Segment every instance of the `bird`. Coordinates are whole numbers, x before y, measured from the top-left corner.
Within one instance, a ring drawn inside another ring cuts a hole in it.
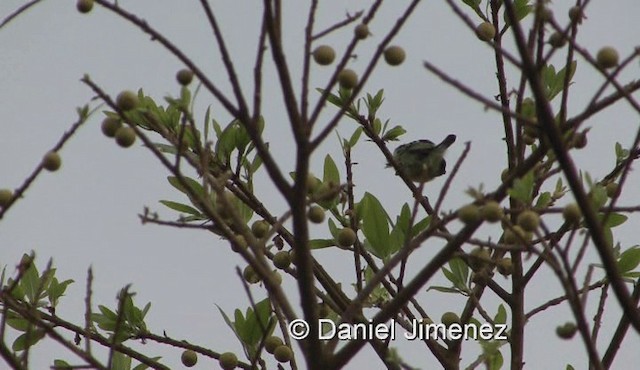
[[[436,145],[431,141],[426,139],[418,140],[402,145],[395,149],[393,155],[393,159],[397,166],[397,169],[403,173],[409,180],[419,183],[426,183],[446,173],[446,162],[444,158],[445,151],[456,141],[456,135],[450,134],[440,143]],[[391,168],[391,163],[386,165]]]

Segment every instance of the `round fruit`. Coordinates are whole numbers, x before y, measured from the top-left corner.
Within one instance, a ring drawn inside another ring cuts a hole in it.
[[[221,354],[218,361],[221,368],[225,370],[229,370],[233,369],[237,366],[238,362],[237,356],[234,353],[230,352],[226,352]]]
[[[556,333],[560,338],[565,339],[570,339],[574,336],[577,331],[577,327],[574,323],[570,322],[568,322],[563,325],[557,327],[556,329]]]
[[[477,271],[472,274],[472,282],[479,285],[486,285],[490,279],[490,276],[487,270],[483,269],[478,271]]]
[[[561,48],[566,45],[567,41],[566,37],[561,33],[557,32],[556,32],[550,35],[548,42],[552,47],[557,48]]]
[[[308,174],[307,175],[307,193],[309,194],[313,194],[318,188],[321,183],[319,179],[314,176],[314,175],[310,173]]]
[[[350,69],[345,69],[341,71],[340,71],[338,75],[338,81],[341,87],[345,88],[346,89],[352,89],[356,87],[358,83],[358,77],[356,73],[352,70]]]
[[[384,52],[384,56],[385,60],[389,65],[394,66],[400,65],[406,58],[406,54],[403,48],[399,46],[389,46]]]
[[[192,82],[194,74],[191,70],[187,69],[182,69],[176,73],[176,80],[177,80],[179,84],[184,86],[188,85]]]
[[[186,350],[182,353],[181,358],[181,362],[187,367],[194,367],[197,362],[197,354],[195,351],[191,350]]]
[[[232,247],[232,251],[237,252],[238,252],[242,249],[243,250],[247,249],[248,245],[244,236],[240,235],[236,235],[237,241],[238,239],[237,243],[232,244],[231,249]]]
[[[581,211],[578,205],[574,203],[570,204],[568,204],[563,210],[562,214],[565,221],[571,224],[578,224],[580,221],[582,217]]]
[[[539,216],[535,211],[527,210],[520,213],[517,218],[517,223],[521,226],[524,231],[532,232],[538,228],[540,221]]]
[[[331,46],[325,45],[321,45],[316,48],[313,52],[313,57],[316,62],[321,65],[329,65],[334,61],[336,54],[334,50]]]
[[[493,201],[489,201],[480,209],[480,213],[483,219],[491,223],[497,222],[501,220],[503,216],[503,210],[497,202]]]
[[[13,192],[9,189],[0,189],[0,208],[4,208],[5,207],[10,203],[13,198]]]
[[[269,223],[263,220],[258,220],[253,223],[251,227],[252,232],[254,236],[258,239],[264,238],[268,233],[270,228],[270,227]]]
[[[79,12],[85,14],[91,11],[95,2],[92,0],[78,0],[76,4],[76,7]]]
[[[250,284],[255,284],[261,281],[259,276],[250,265],[247,265],[243,271],[243,276],[246,282]]]
[[[596,57],[597,64],[601,67],[605,69],[612,68],[618,65],[619,60],[619,56],[617,51],[612,47],[607,46],[600,49],[597,54]]]
[[[504,232],[503,240],[505,244],[518,244],[522,243],[522,240],[527,241],[531,239],[531,234],[526,232],[520,225],[516,225],[511,229],[506,229]]]
[[[293,358],[293,353],[291,349],[288,346],[284,345],[279,345],[275,350],[273,354],[276,360],[281,363],[288,362]]]
[[[356,26],[354,31],[356,38],[362,40],[368,37],[370,34],[368,27],[366,24],[358,24],[360,25]]]
[[[584,18],[581,7],[577,6],[575,6],[570,8],[568,12],[569,18],[572,22],[574,22],[581,23],[583,18]]]
[[[290,266],[291,262],[291,257],[288,251],[279,251],[274,255],[273,260],[274,266],[280,269],[285,269]]]
[[[277,285],[281,285],[282,281],[282,276],[279,272],[275,271],[273,271],[273,282]]]
[[[460,319],[458,315],[456,313],[452,312],[446,312],[442,315],[441,319],[441,323],[448,327],[449,326],[453,324],[460,323]]]
[[[325,211],[320,206],[314,205],[315,206],[311,206],[308,212],[308,219],[312,222],[318,224],[323,222],[325,218]]]
[[[462,207],[458,210],[458,217],[463,223],[467,224],[471,224],[480,221],[480,211],[479,207],[473,204],[469,204]]]
[[[496,35],[496,31],[494,25],[488,22],[483,22],[478,25],[475,30],[476,36],[482,41],[488,41],[492,40],[495,36]]]
[[[480,247],[476,247],[478,248],[473,249],[469,255],[468,263],[472,270],[477,271],[482,269],[491,259],[491,254],[489,250]]]
[[[44,157],[43,156],[42,164],[44,168],[51,172],[56,171],[60,168],[61,164],[61,159],[58,153],[53,151],[49,151],[51,152],[46,153]]]
[[[613,182],[606,184],[606,189],[607,195],[609,198],[613,198],[616,194],[618,190],[618,184],[614,182]]]
[[[342,228],[338,233],[336,241],[337,241],[338,246],[345,248],[351,246],[355,243],[356,239],[356,234],[354,230],[350,228]]]
[[[115,135],[117,131],[122,125],[121,121],[119,119],[111,117],[106,117],[103,121],[101,127],[101,129],[104,135],[108,137],[113,138]]]
[[[536,138],[528,135],[526,134],[524,134],[522,138],[523,138],[523,142],[527,145],[531,145],[535,144],[536,140]]]
[[[497,261],[496,266],[497,269],[499,273],[505,276],[510,276],[513,272],[513,264],[511,258],[502,258]]]
[[[267,352],[271,354],[275,353],[275,349],[282,345],[283,345],[283,341],[278,337],[274,336],[270,336],[265,339],[264,343],[264,347]]]
[[[432,325],[434,323],[432,319],[428,317],[424,317],[419,321],[424,325]]]
[[[126,90],[119,93],[116,99],[116,104],[119,109],[123,111],[127,111],[133,109],[138,105],[139,101],[137,94],[131,91]]]
[[[123,126],[116,131],[115,138],[117,144],[124,148],[130,147],[135,141],[136,137],[135,132],[132,128],[127,126]]]

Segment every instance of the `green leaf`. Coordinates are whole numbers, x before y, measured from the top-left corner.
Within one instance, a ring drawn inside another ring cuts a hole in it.
[[[359,204],[358,214],[361,215],[363,223],[362,231],[366,238],[375,255],[380,258],[385,258],[390,255],[389,246],[389,232],[388,215],[376,197],[367,192],[363,197]]]
[[[607,227],[613,228],[622,224],[627,221],[628,217],[622,214],[616,213],[610,213],[607,218],[605,223],[604,226]],[[601,221],[601,223],[604,218],[604,214],[598,214],[599,217]]]
[[[112,370],[130,370],[131,368],[132,362],[131,357],[128,356],[120,352],[115,351],[113,353]]]
[[[198,210],[192,207],[185,204],[180,203],[166,200],[160,200],[159,202],[167,207],[176,211],[193,215],[198,215],[198,216],[202,215]]]
[[[517,21],[519,21],[526,17],[532,10],[532,6],[528,4],[530,0],[514,0],[513,4],[515,16]],[[510,19],[505,9],[504,16],[504,20],[506,27],[511,25]]]
[[[459,289],[449,287],[439,286],[431,286],[426,290],[428,291],[433,290],[438,291],[444,293],[450,293],[459,294],[461,293]]]
[[[204,197],[204,190],[201,184],[197,181],[191,178],[187,177],[182,177],[188,187],[183,186],[183,184],[179,181],[177,177],[169,176],[167,179],[171,185],[181,192],[189,196],[189,193],[187,189],[189,189],[199,197]]]
[[[326,183],[332,183],[336,185],[340,185],[340,175],[336,165],[330,155],[326,155],[324,163],[324,167],[323,182]]]
[[[525,204],[530,204],[532,199],[532,195],[534,183],[534,175],[533,171],[529,171],[524,177],[516,179],[513,184],[512,188],[508,190],[508,194],[515,199],[519,200]]]
[[[535,207],[537,209],[545,209],[552,204],[552,199],[553,201],[551,194],[548,192],[544,192],[542,193],[541,193],[537,200]]]
[[[40,289],[41,281],[37,268],[34,261],[32,261],[28,268],[22,276],[19,284],[27,299],[30,303],[35,304],[38,299],[38,290]],[[31,258],[25,254],[22,258]]]
[[[353,133],[351,137],[348,142],[348,146],[351,148],[353,148],[357,143],[363,131],[363,129],[362,127],[358,127]]]
[[[45,335],[45,331],[41,329],[33,329],[22,334],[13,342],[12,347],[13,351],[21,351],[26,349],[32,346],[42,339]]]
[[[593,208],[597,210],[601,208],[607,203],[608,197],[606,193],[606,189],[601,184],[596,184],[592,186],[592,187],[589,193],[589,197]]]
[[[48,295],[51,306],[56,307],[58,302],[59,298],[64,295],[67,287],[75,281],[71,279],[66,280],[62,282],[58,282],[57,278],[54,277],[51,282],[48,289]]]
[[[620,273],[625,273],[633,270],[637,268],[640,263],[640,246],[636,245],[628,249],[621,254],[617,262]]]
[[[547,99],[550,101],[559,93],[563,91],[566,75],[566,67],[558,72],[550,81],[544,81],[548,84],[547,87]],[[571,82],[577,66],[577,63],[574,59],[569,66],[569,82]]]
[[[385,141],[394,141],[398,140],[398,138],[406,133],[406,130],[401,126],[397,125],[389,130],[385,133],[382,139]]]
[[[506,322],[507,316],[507,312],[503,304],[499,304],[498,310],[494,318],[494,322],[497,324],[505,324]]]
[[[314,240],[309,240],[309,248],[312,249],[321,249],[335,246],[335,240],[333,239],[312,239]]]

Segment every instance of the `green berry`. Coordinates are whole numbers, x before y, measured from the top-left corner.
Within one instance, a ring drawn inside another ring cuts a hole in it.
[[[480,221],[480,208],[474,204],[469,204],[462,207],[458,210],[458,217],[463,223],[467,224],[471,224]]]
[[[272,281],[277,285],[281,285],[282,281],[282,275],[277,271],[273,271],[272,274],[273,274],[273,278]]]
[[[510,276],[513,272],[513,263],[511,259],[512,258],[502,258],[497,261],[496,266],[497,269],[499,273],[505,276]]]
[[[273,354],[276,360],[281,363],[288,362],[293,358],[293,353],[291,349],[288,346],[284,345],[279,345],[275,350]]]
[[[557,48],[561,48],[566,45],[567,41],[566,37],[561,33],[560,32],[556,32],[550,35],[548,42],[552,47]]]
[[[358,24],[360,25],[356,26],[354,32],[357,39],[362,40],[368,37],[370,34],[368,27],[366,24]]]
[[[111,117],[106,117],[103,121],[101,127],[101,129],[104,135],[108,137],[113,138],[115,135],[117,131],[122,125],[121,121],[119,119]]]
[[[260,277],[254,270],[250,265],[247,265],[243,271],[243,276],[246,282],[250,284],[255,284],[259,282],[260,282]]]
[[[503,240],[505,244],[513,245],[514,244],[521,244],[523,240],[527,241],[531,240],[532,236],[531,232],[526,232],[520,225],[516,225],[511,229],[506,229],[504,232]]]
[[[538,228],[540,221],[539,216],[535,211],[527,210],[520,213],[517,218],[517,223],[521,226],[524,231],[532,232]]]
[[[46,153],[44,157],[43,156],[42,164],[45,169],[52,172],[56,171],[60,168],[61,164],[61,159],[58,153],[53,151],[49,151],[51,152]]]
[[[231,249],[235,252],[239,252],[242,248],[242,250],[246,250],[248,246],[248,245],[244,236],[240,235],[236,235],[237,241],[237,243],[236,244],[232,244]]]
[[[456,313],[452,312],[446,312],[442,315],[441,319],[441,323],[448,327],[449,326],[453,324],[458,324],[460,323],[460,319],[458,315]]]
[[[221,354],[218,360],[220,367],[224,370],[229,370],[233,369],[237,366],[238,362],[237,356],[234,353],[230,352],[226,352]]]
[[[485,266],[491,261],[491,255],[490,251],[486,249],[481,247],[477,247],[470,252],[469,255],[468,263],[472,270],[476,271],[481,270]]]
[[[350,69],[345,69],[341,71],[340,71],[338,75],[338,81],[341,87],[347,89],[352,89],[356,87],[358,83],[358,77],[356,73],[352,70]]]
[[[182,69],[176,73],[176,79],[180,85],[184,86],[188,85],[192,82],[194,74],[191,70],[187,69]]]
[[[135,132],[131,127],[127,126],[122,126],[116,131],[115,138],[117,144],[124,148],[128,148],[128,147],[132,146],[135,141],[136,137]]]
[[[181,363],[187,367],[194,367],[197,362],[197,354],[195,351],[191,350],[186,350],[182,353],[181,358]]]
[[[503,216],[503,210],[498,202],[490,201],[484,204],[480,210],[480,213],[483,219],[491,223],[497,222],[501,220]]]
[[[607,195],[609,198],[613,198],[616,194],[618,190],[618,184],[614,182],[613,182],[606,184],[606,189]]]
[[[123,111],[128,111],[133,109],[139,104],[139,100],[137,94],[129,90],[125,90],[118,94],[116,100],[116,104],[119,109]]]
[[[276,348],[282,345],[283,345],[283,341],[278,337],[274,336],[270,336],[265,339],[264,343],[264,347],[267,352],[271,354],[273,354],[274,353]]]
[[[600,49],[597,54],[596,57],[597,64],[602,68],[607,69],[612,68],[618,65],[619,61],[619,56],[617,51],[612,47],[607,46]]]
[[[309,194],[313,194],[318,188],[321,184],[320,180],[313,175],[314,174],[309,173],[308,175],[307,173],[307,193]]]
[[[325,218],[325,211],[320,206],[314,205],[315,206],[311,206],[308,212],[308,219],[312,222],[318,224],[323,222]]]
[[[94,0],[78,0],[76,4],[76,7],[79,12],[84,14],[89,13],[92,9],[94,4]]]
[[[574,323],[570,322],[568,322],[563,325],[557,327],[556,329],[556,333],[560,338],[565,339],[570,339],[574,336],[577,331],[577,327]]]
[[[290,266],[291,262],[291,257],[288,251],[279,251],[274,255],[273,260],[274,266],[280,269],[285,269]]]
[[[269,223],[263,220],[258,220],[253,223],[251,227],[252,232],[254,236],[258,239],[264,238],[268,233],[270,229],[270,227]]]
[[[351,246],[355,243],[356,239],[356,234],[354,230],[350,228],[346,227],[348,228],[344,228],[339,231],[336,239],[338,246],[345,248]]]
[[[327,65],[331,64],[334,60],[336,56],[334,49],[330,46],[326,45],[319,45],[313,52],[313,57],[316,62],[321,65]]]
[[[13,192],[9,189],[0,189],[0,208],[4,208],[5,207],[12,201],[13,197]]]
[[[494,25],[488,22],[482,22],[476,27],[475,32],[477,37],[482,41],[488,41],[492,40],[495,36],[496,35],[496,31]]]
[[[571,224],[578,224],[580,221],[582,217],[581,211],[578,205],[574,203],[570,204],[568,204],[563,210],[562,214],[565,221]]]
[[[584,16],[582,10],[580,6],[575,6],[570,8],[568,12],[569,18],[572,22],[577,22],[579,25],[585,17]]]
[[[401,64],[406,59],[406,54],[403,48],[399,46],[389,46],[384,52],[384,58],[387,63],[392,66],[397,66]]]

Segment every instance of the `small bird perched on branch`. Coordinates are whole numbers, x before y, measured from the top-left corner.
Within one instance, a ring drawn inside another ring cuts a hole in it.
[[[446,163],[444,156],[446,150],[456,141],[456,135],[450,134],[440,143],[436,145],[431,141],[426,139],[418,140],[402,145],[395,149],[393,156],[394,160],[397,165],[399,170],[411,181],[421,183],[425,183],[446,173]],[[387,167],[392,166],[388,164]]]

